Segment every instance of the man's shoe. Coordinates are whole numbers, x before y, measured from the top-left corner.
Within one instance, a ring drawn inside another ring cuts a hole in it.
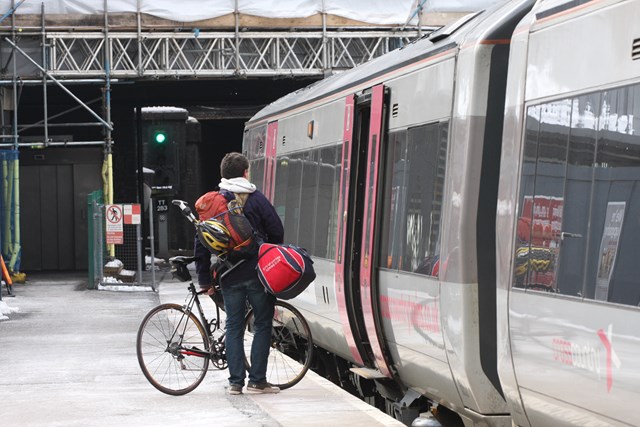
[[[242,386],[240,385],[230,384],[227,390],[229,395],[237,395],[242,394]]]
[[[247,386],[247,392],[252,393],[260,393],[264,394],[271,393],[279,393],[280,389],[266,382],[257,384],[255,383],[249,383]]]

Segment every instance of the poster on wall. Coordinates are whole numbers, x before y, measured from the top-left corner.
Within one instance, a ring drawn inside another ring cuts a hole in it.
[[[596,288],[595,299],[605,301],[608,299],[608,294],[612,273],[614,268],[623,221],[626,202],[609,202],[607,207],[605,219],[604,229],[600,246],[598,268],[596,279]]]

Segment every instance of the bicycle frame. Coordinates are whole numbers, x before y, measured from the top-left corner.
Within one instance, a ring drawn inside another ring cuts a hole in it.
[[[216,311],[215,326],[212,330],[211,325],[205,314],[198,296],[208,292],[205,290],[197,291],[193,282],[190,282],[188,289],[191,296],[188,302],[182,306],[187,313],[194,313],[193,308],[195,304],[198,317],[208,337],[213,341],[208,344],[212,348],[216,341],[221,341],[224,336],[224,334],[216,340],[213,340],[212,333],[219,329],[220,323],[220,307],[216,303]],[[182,349],[179,353],[184,355],[211,358],[216,352],[196,349]],[[180,329],[180,325],[177,326],[171,338],[173,339]],[[186,320],[181,334],[184,335],[184,328],[185,330],[187,325]]]

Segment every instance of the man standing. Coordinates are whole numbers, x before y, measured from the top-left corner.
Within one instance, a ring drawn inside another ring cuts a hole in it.
[[[254,338],[252,346],[247,392],[256,393],[278,393],[280,389],[266,382],[267,365],[270,348],[275,297],[265,291],[258,278],[256,270],[257,253],[226,273],[221,285],[226,315],[226,354],[230,376],[228,393],[234,395],[241,394],[245,382],[246,370],[243,345],[244,321],[247,299],[254,310],[255,322]],[[282,223],[273,206],[264,195],[248,180],[249,172],[249,162],[245,156],[237,152],[227,153],[220,165],[222,179],[219,185],[220,191],[229,201],[237,197],[245,201],[243,211],[259,238],[265,242],[278,244],[283,242],[284,232]],[[196,265],[200,288],[211,287],[210,254],[196,238],[195,254],[197,258]]]

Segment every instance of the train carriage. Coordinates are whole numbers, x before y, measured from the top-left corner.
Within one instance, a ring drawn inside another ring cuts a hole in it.
[[[633,402],[640,400],[640,363],[638,359],[640,287],[636,270],[640,224],[640,193],[637,186],[640,175],[640,57],[640,1],[541,2],[516,29],[509,66],[497,227],[511,232],[498,233],[498,305],[500,345],[500,377],[514,422],[520,425],[640,425],[640,414]]]

